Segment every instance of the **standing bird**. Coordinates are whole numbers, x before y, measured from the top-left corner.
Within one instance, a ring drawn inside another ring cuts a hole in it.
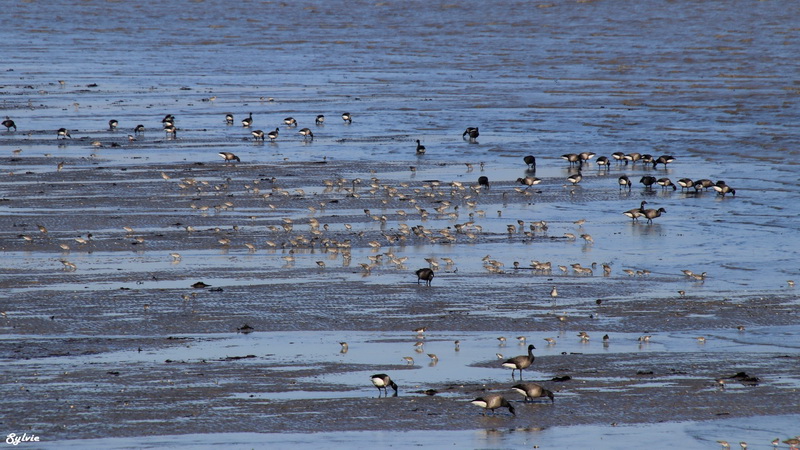
[[[236,160],[234,161],[240,162],[240,158],[236,155],[230,152],[218,152],[219,156],[223,158],[226,162]]]
[[[724,196],[729,193],[735,197],[736,191],[732,188],[724,183],[720,185],[719,182],[713,186],[713,189],[720,195],[724,197]]]
[[[65,128],[61,128],[57,130],[57,139],[63,136],[66,140],[66,138],[70,138],[71,140],[71,136],[69,132],[70,131]]]
[[[534,156],[532,155],[528,155],[523,158],[524,163],[528,166],[528,169],[535,171],[536,169],[536,160]]]
[[[394,392],[394,396],[397,396],[398,391],[398,387],[394,381],[386,374],[376,374],[371,376],[371,380],[373,385],[379,390],[379,397],[382,388],[384,392],[388,397],[387,386],[393,387]]]
[[[559,294],[558,293],[556,286],[553,286],[551,290],[550,295],[553,299],[557,298]]]
[[[271,141],[273,141],[278,137],[279,133],[279,129],[277,128],[273,131],[269,131],[271,132],[267,133],[267,137],[269,137]]]
[[[134,134],[139,135],[137,134],[143,133],[145,132],[145,128],[144,125],[140,124],[133,129]]]
[[[420,280],[424,280],[426,286],[430,286],[434,277],[434,271],[429,268],[422,268],[415,272],[418,278],[418,285]]]
[[[416,153],[417,155],[421,155],[425,154],[426,150],[426,147],[422,145],[420,140],[418,138],[416,141],[417,144],[416,149]]]
[[[512,368],[512,379],[514,376],[514,371],[519,369],[520,375],[520,380],[522,377],[522,370],[529,367],[533,362],[535,358],[532,352],[535,348],[533,344],[528,344],[528,355],[522,355],[509,359],[502,363],[502,366],[508,368]]]
[[[303,128],[298,131],[299,135],[300,133],[304,138],[304,140],[309,139],[313,140],[313,132],[308,128]]]
[[[694,183],[691,179],[687,178],[682,178],[678,180],[678,184],[681,186],[682,190],[693,187]]]
[[[657,209],[648,209],[644,210],[643,215],[643,216],[647,218],[647,223],[652,223],[653,219],[661,216],[662,213],[666,213],[666,210],[662,207]]]
[[[676,190],[676,185],[668,178],[660,178],[657,180],[657,184],[658,184],[664,189],[669,188],[667,187],[672,187],[673,190]]]
[[[526,191],[531,186],[539,184],[542,180],[535,177],[527,176],[524,178],[517,178],[519,179],[515,180],[521,184],[526,185]]]
[[[351,124],[352,122],[352,115],[348,112],[346,112],[341,115],[341,116],[344,122]]]
[[[473,141],[479,137],[479,128],[477,127],[467,127],[462,135],[462,138],[466,136],[468,136],[469,141]]]
[[[252,130],[251,133],[255,141],[261,140],[263,142],[265,138],[265,133],[261,130]]]
[[[234,117],[232,114],[228,113],[225,117],[225,121],[227,125],[232,125],[234,121]]]
[[[667,164],[671,163],[676,159],[671,155],[662,155],[653,161],[653,167],[656,168],[658,164],[663,164],[666,170]]]
[[[286,125],[290,127],[297,126],[297,120],[292,117],[288,117],[283,120]]]
[[[578,184],[582,179],[582,174],[579,170],[578,173],[567,177],[567,181],[571,182],[574,186]]]
[[[562,159],[567,160],[570,164],[571,167],[573,164],[580,163],[580,156],[577,154],[571,153],[569,154],[565,154],[561,156]]]
[[[176,136],[177,128],[170,121],[170,123],[164,126],[164,130],[167,135],[172,135],[173,139],[177,137]]]
[[[515,410],[511,404],[499,394],[486,394],[483,396],[475,399],[470,402],[472,404],[480,407],[484,409],[483,415],[486,415],[486,409],[487,409],[493,412],[496,408],[506,407],[512,415],[515,415]]]
[[[317,125],[321,125],[323,124],[325,120],[325,116],[320,114],[321,115],[317,115],[315,119],[315,124]]]
[[[108,123],[109,127],[109,130],[113,131],[117,128],[118,124],[118,121],[114,119],[110,119]]]
[[[253,122],[252,113],[249,113],[249,117],[246,118],[241,121],[243,127],[249,127],[251,126]]]
[[[484,176],[480,176],[478,179],[478,183],[480,187],[482,187],[486,189],[489,189],[490,185],[489,186],[489,181],[488,177]]]
[[[3,122],[2,120],[2,125],[6,127],[8,132],[13,127],[16,132],[17,130],[17,126],[16,128],[15,122],[8,117],[6,117],[6,118]]]
[[[647,189],[652,189],[652,185],[656,183],[657,181],[656,177],[650,176],[644,176],[640,179],[640,183],[644,185],[646,190]]]
[[[598,166],[602,166],[604,168],[608,168],[610,164],[610,163],[609,159],[605,156],[599,156],[596,162]]]
[[[620,187],[620,189],[622,189],[627,186],[628,190],[630,191],[632,187],[632,184],[630,180],[627,175],[623,175],[618,178],[618,183]]]
[[[522,383],[513,386],[512,389],[525,397],[525,401],[531,401],[535,398],[548,397],[554,404],[554,395],[551,391],[544,389],[541,385],[534,383]]]

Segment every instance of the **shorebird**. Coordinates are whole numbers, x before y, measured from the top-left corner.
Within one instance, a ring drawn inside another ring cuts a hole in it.
[[[434,271],[429,268],[421,268],[415,272],[418,278],[418,285],[420,280],[424,280],[426,286],[430,286],[434,277]]]
[[[479,128],[477,127],[467,127],[463,133],[462,134],[462,138],[466,136],[468,136],[469,141],[473,141],[479,137]]]
[[[553,286],[550,292],[550,296],[554,299],[558,297],[558,292],[556,286]]]
[[[230,152],[219,152],[218,155],[223,158],[226,162],[236,160],[234,161],[240,162],[240,158],[234,154]]]
[[[521,380],[522,374],[522,370],[529,367],[533,362],[535,358],[532,351],[536,347],[532,344],[528,344],[528,355],[522,355],[511,358],[502,363],[502,366],[508,368],[512,368],[512,379],[514,376],[514,371],[519,370]]]
[[[343,354],[348,352],[349,348],[349,346],[347,342],[341,342],[339,343],[341,347],[340,352],[341,353]]]
[[[352,115],[348,112],[346,112],[341,115],[341,116],[344,122],[348,123],[348,124],[352,123]]]
[[[554,395],[550,390],[544,389],[541,385],[534,383],[522,383],[513,386],[512,389],[525,397],[525,402],[531,401],[535,398],[548,397],[554,404]]]
[[[253,122],[252,113],[249,113],[249,117],[246,118],[241,121],[243,127],[249,127],[251,126]]]
[[[425,154],[426,150],[426,147],[422,145],[419,139],[416,140],[417,145],[416,148],[416,153],[417,155],[421,155]]]
[[[59,137],[70,138],[71,140],[71,136],[69,130],[65,128],[61,128],[57,130],[57,140]]]
[[[16,132],[17,130],[17,126],[16,128],[15,122],[8,117],[6,117],[6,119],[2,121],[2,125],[6,127],[8,132],[12,127]]]
[[[544,338],[544,339],[548,344],[549,345],[554,345],[556,344],[556,340],[553,338],[547,337],[549,338]]]
[[[382,388],[384,392],[388,397],[387,387],[392,387],[395,393],[394,395],[396,396],[398,392],[398,387],[396,383],[386,374],[376,374],[371,376],[371,380],[373,385],[379,390],[379,397]]]

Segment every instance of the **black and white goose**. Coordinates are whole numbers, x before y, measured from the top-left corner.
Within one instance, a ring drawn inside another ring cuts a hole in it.
[[[417,144],[416,149],[416,153],[417,155],[421,155],[425,154],[426,150],[426,146],[422,145],[420,140],[418,138],[416,141]]]
[[[517,392],[524,396],[526,402],[531,401],[536,398],[548,397],[554,404],[554,393],[544,388],[540,385],[535,383],[522,383],[513,386],[512,389]]]
[[[527,165],[529,170],[531,170],[535,171],[536,169],[536,158],[532,155],[528,155],[523,158],[524,163]]]
[[[230,152],[219,152],[218,155],[223,158],[226,162],[230,161],[234,161],[241,162],[240,158],[236,155]]]
[[[486,415],[486,411],[487,409],[494,413],[494,410],[498,408],[506,407],[512,415],[515,415],[515,409],[504,397],[498,394],[484,394],[484,395],[473,400],[470,403],[484,409],[483,415]]]
[[[512,369],[512,379],[514,376],[514,371],[519,370],[520,374],[520,380],[522,377],[522,370],[530,367],[533,362],[535,358],[532,351],[536,347],[532,344],[528,344],[528,355],[522,355],[511,358],[503,362],[501,366]]]
[[[647,223],[652,223],[653,219],[659,217],[664,213],[666,213],[666,211],[662,206],[661,208],[655,209],[647,209],[643,211],[643,216],[647,218]]]
[[[388,396],[387,387],[391,387],[395,391],[394,395],[396,396],[398,392],[398,387],[396,383],[386,374],[376,374],[371,376],[371,381],[374,386],[379,390],[379,396],[382,388],[384,393]]]
[[[110,119],[108,123],[109,127],[109,130],[113,131],[114,130],[118,127],[118,121],[114,119]]]
[[[300,133],[304,138],[305,139],[313,139],[313,132],[308,128],[303,128],[298,131],[299,135]]]
[[[620,187],[622,190],[625,186],[630,191],[632,187],[632,183],[627,175],[623,175],[618,178],[618,183]]]
[[[418,278],[418,285],[421,280],[425,281],[425,285],[430,287],[435,274],[433,270],[429,268],[421,268],[415,272]]]
[[[462,134],[462,138],[467,137],[471,141],[473,141],[478,138],[480,134],[479,132],[479,128],[477,127],[467,127],[463,133]]]
[[[271,131],[267,133],[267,137],[269,137],[271,141],[273,141],[278,137],[279,133],[279,129],[277,128],[273,131]]]
[[[70,138],[71,140],[71,136],[69,130],[65,128],[61,128],[57,130],[57,139],[60,137],[66,138]]]
[[[254,130],[250,132],[252,133],[251,134],[256,141],[260,140],[263,141],[265,140],[265,134],[263,130]]]
[[[249,113],[249,116],[241,121],[243,127],[250,127],[253,123],[252,113]]]
[[[348,112],[346,112],[341,115],[341,116],[344,122],[348,123],[348,124],[352,123],[352,115]]]

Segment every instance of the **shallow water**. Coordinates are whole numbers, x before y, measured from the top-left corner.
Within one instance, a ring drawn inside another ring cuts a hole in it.
[[[37,0],[4,5],[0,33],[8,50],[0,67],[0,115],[14,118],[18,131],[0,131],[0,279],[3,340],[11,349],[30,340],[57,348],[64,339],[191,336],[191,344],[150,351],[101,351],[88,360],[79,356],[2,355],[21,379],[28,365],[146,364],[268,352],[275,370],[301,370],[286,363],[294,357],[357,367],[296,376],[307,384],[316,377],[339,387],[321,395],[310,389],[280,394],[286,403],[318,397],[333,399],[375,394],[364,378],[380,367],[401,370],[410,385],[507,381],[492,359],[524,353],[515,341],[499,348],[494,337],[526,334],[545,362],[568,352],[619,359],[648,353],[657,367],[668,367],[688,352],[718,366],[717,376],[738,371],[730,354],[796,356],[798,297],[786,281],[800,278],[797,199],[799,195],[796,133],[799,5],[778,1],[648,2],[626,5],[607,0],[554,3],[515,2],[500,8],[486,2],[435,3],[414,1],[399,7],[390,2],[241,2],[235,6],[188,0],[172,1],[169,12],[127,2]],[[470,431],[426,433],[411,421],[401,424],[403,445],[514,446],[597,446],[597,439],[622,440],[659,449],[660,438],[688,448],[708,448],[721,435],[733,442],[767,434],[748,425],[772,420],[754,401],[735,414],[762,418],[713,420],[615,429],[583,424],[580,433],[563,432],[565,424],[539,432],[483,432],[503,425],[469,422]],[[676,155],[670,166],[587,164],[578,187],[565,182],[574,171],[560,156],[586,150],[610,157],[613,151]],[[222,434],[209,425],[206,434],[176,438],[168,428],[158,431],[179,446],[203,446],[206,438],[230,445],[318,445],[291,435]],[[737,195],[641,188],[643,176],[725,180]],[[336,423],[317,424],[319,433],[303,438],[345,446],[382,439],[394,445],[397,433],[338,431]],[[323,237],[352,240],[352,261],[316,246],[290,243],[296,236],[310,236],[311,217],[329,225]],[[775,388],[795,397],[798,380],[759,361],[741,361]],[[644,201],[668,211],[652,224],[632,223],[620,213]],[[441,355],[436,367],[413,349],[414,336],[400,332],[423,325],[431,327],[424,349]],[[141,446],[124,438],[143,431],[133,425],[116,440],[86,426],[79,435],[111,439],[74,445]],[[420,238],[389,244],[384,236],[397,233],[403,223],[435,232],[436,242]],[[515,180],[528,174],[521,157],[535,154],[540,184],[520,193]],[[418,287],[412,271],[427,264],[428,257],[442,264],[430,288]],[[457,233],[454,243],[436,232],[469,221],[483,227],[474,239]],[[473,186],[481,174],[490,178],[490,190],[452,192],[451,181]],[[252,142],[250,129],[281,130],[276,142]],[[161,132],[161,117],[176,114],[177,138]],[[668,397],[671,380],[635,384]],[[618,374],[586,390],[616,392]],[[793,435],[792,422],[777,419],[769,433]],[[595,269],[591,277],[557,269],[575,263]],[[533,273],[530,261],[552,261],[553,273]],[[477,143],[460,138],[465,126],[480,126]],[[226,336],[245,322],[258,329],[250,336]],[[548,363],[531,373],[545,381],[558,366]],[[624,173],[635,183],[631,192],[620,191],[616,179]],[[219,151],[235,152],[243,162],[224,166]],[[288,218],[295,222],[293,232],[269,231]],[[591,234],[594,243],[566,239],[563,233]],[[709,274],[701,283],[683,276],[682,269]],[[531,223],[542,219],[549,227],[525,237]],[[60,439],[75,438],[52,424],[45,430]],[[434,212],[443,200],[452,202],[449,216]],[[56,140],[59,127],[69,127],[73,139]],[[200,279],[220,292],[188,288]],[[494,274],[481,259],[487,255],[501,266]],[[407,198],[414,198],[430,215],[423,219]],[[591,331],[592,342],[580,344],[576,332]],[[400,266],[389,262],[388,252],[409,259]],[[384,257],[367,272],[360,267],[381,253]],[[296,129],[312,128],[314,140],[303,140]],[[425,156],[414,155],[416,138],[428,148]],[[340,339],[352,343],[347,355],[337,353]],[[255,122],[249,130],[238,122],[252,112]],[[128,141],[136,124],[145,124],[146,132]],[[44,426],[35,413],[19,423]],[[295,129],[281,123],[289,115],[299,120]],[[326,187],[322,181],[343,178],[342,186]],[[405,367],[401,357],[414,354],[415,366]],[[462,351],[453,355],[453,339],[465,342]],[[388,196],[388,186],[399,190],[407,199]],[[651,342],[641,346],[636,337],[653,333]],[[554,284],[561,293],[555,302],[547,295]],[[541,339],[550,335],[560,342],[548,348]],[[353,113],[352,125],[340,120],[344,111]],[[313,125],[317,113],[326,115],[325,125]],[[611,276],[601,276],[603,262],[612,266]],[[111,118],[121,122],[117,131],[107,130]],[[610,348],[598,339],[612,333]],[[651,272],[629,277],[622,270]],[[92,243],[75,243],[90,232]],[[168,442],[151,437],[154,448]]]

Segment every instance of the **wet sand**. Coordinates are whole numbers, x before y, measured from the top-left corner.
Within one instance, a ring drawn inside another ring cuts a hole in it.
[[[494,9],[478,12],[497,21],[475,22],[464,4],[423,8],[419,23],[392,42],[380,31],[405,29],[398,17],[366,18],[340,43],[332,31],[350,14],[312,3],[277,9],[284,25],[254,24],[233,10],[176,20],[170,62],[161,60],[163,19],[132,6],[110,8],[102,2],[86,2],[79,10],[104,16],[92,33],[13,6],[3,25],[38,30],[43,48],[9,35],[27,53],[12,54],[2,86],[3,113],[17,121],[18,130],[0,131],[0,312],[0,355],[4,368],[2,432],[41,435],[42,447],[237,446],[453,445],[470,447],[553,446],[714,448],[717,439],[751,442],[751,449],[798,434],[795,408],[800,402],[800,301],[787,280],[799,278],[796,234],[797,138],[789,125],[796,110],[792,73],[777,61],[796,61],[794,10],[778,15],[772,2],[758,2],[746,18],[724,2],[650,5],[647,16],[602,1],[546,5],[514,19],[496,17]],[[575,172],[560,155],[588,150],[610,157],[614,151],[674,154],[677,161],[665,167],[585,164],[577,187],[564,180]],[[517,336],[536,346],[534,364],[523,375],[555,391],[555,402],[523,403],[500,359],[526,353]],[[122,71],[127,58],[79,37],[131,43],[133,28],[104,28],[104,22],[142,13],[146,65]],[[644,189],[637,181],[643,176],[725,179],[737,196],[718,196],[712,191]],[[468,400],[493,391],[512,399],[518,413],[485,415]],[[645,201],[668,212],[653,223],[633,223],[620,213]],[[399,396],[380,399],[368,376],[384,372],[400,385]],[[274,44],[232,45],[253,30],[280,36]],[[431,286],[418,285],[414,270],[428,266],[427,257],[439,264]],[[271,54],[274,70],[262,73],[242,61]],[[309,141],[281,121],[290,115],[315,132]],[[166,113],[176,114],[177,138],[164,135],[159,121]],[[249,130],[281,130],[276,142],[253,142]],[[460,137],[466,125],[482,128],[477,143]],[[515,179],[536,174],[543,182],[526,190]],[[625,173],[635,182],[631,192],[620,190],[616,178]],[[552,261],[551,272],[531,269],[531,261]],[[56,140],[55,129],[70,127],[73,139]],[[521,160],[529,153],[538,157],[534,174]],[[235,152],[242,162],[225,163],[219,151]],[[53,65],[40,68],[31,55],[52,57]],[[682,268],[709,275],[703,281],[684,276]],[[249,129],[238,124],[251,111],[257,123]],[[748,382],[727,378],[742,372],[759,380]],[[458,38],[474,47],[467,53],[450,41]],[[428,147],[425,156],[415,155],[416,138]],[[481,175],[490,177],[490,189],[476,187]],[[311,13],[321,25],[300,27]],[[431,34],[433,23],[455,38]],[[138,122],[148,131],[127,139]],[[122,123],[116,132],[106,128],[111,117]],[[591,276],[577,273],[570,264],[592,269]],[[235,112],[234,126],[223,123],[226,112]],[[208,37],[223,22],[227,34]],[[312,123],[319,113],[327,115],[324,126]],[[353,112],[352,125],[338,116]],[[69,48],[55,37],[71,37]]]

